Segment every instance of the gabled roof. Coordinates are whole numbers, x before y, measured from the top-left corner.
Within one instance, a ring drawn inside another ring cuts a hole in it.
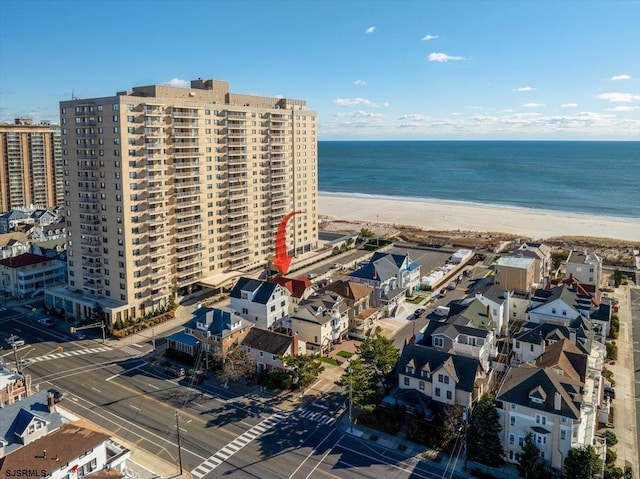
[[[499,285],[495,285],[492,283],[484,287],[479,288],[476,292],[476,298],[478,294],[499,305],[503,304],[506,300],[505,289]]]
[[[291,318],[318,324],[324,324],[332,320],[331,312],[336,307],[341,316],[345,314],[349,308],[341,296],[332,292],[318,296],[309,298],[301,301],[296,310],[291,316]]]
[[[513,337],[518,341],[526,343],[541,345],[545,341],[555,341],[567,338],[570,338],[570,333],[569,328],[565,326],[561,326],[549,323],[526,323],[523,327],[521,332]]]
[[[276,355],[285,355],[293,345],[293,337],[263,329],[252,328],[247,335],[242,341],[242,345],[257,350]],[[293,354],[297,354],[297,351],[293,351]]]
[[[43,256],[30,253],[23,253],[23,254],[13,257],[0,260],[0,265],[6,266],[12,268],[18,268],[35,264],[46,262],[50,262],[51,258]]]
[[[376,252],[372,257],[368,264],[349,274],[350,277],[360,278],[384,282],[393,277],[397,277],[398,271],[408,260],[410,265],[410,260],[408,255],[404,255]]]
[[[479,299],[473,299],[463,311],[449,318],[448,321],[458,325],[469,326],[477,328],[484,329],[488,331],[492,331],[494,326],[488,307],[484,305]]]
[[[415,365],[414,377],[420,377],[420,371],[427,370],[435,373],[437,369],[444,368],[457,382],[456,389],[468,392],[473,391],[477,375],[481,373],[482,369],[480,363],[477,359],[446,353],[427,347],[415,344],[408,344],[404,346],[397,368],[398,374],[409,375],[406,371],[406,367],[412,360]]]
[[[0,217],[5,219],[8,220],[13,220],[26,219],[30,217],[26,214],[20,211],[16,210],[12,210],[1,215]]]
[[[218,308],[204,307],[200,307],[193,312],[192,319],[185,326],[192,329],[196,329],[197,322],[207,325],[207,330],[215,335],[227,336],[230,332],[247,327],[251,327],[252,323],[242,318],[238,313]],[[232,329],[231,325],[240,322],[240,327]]]
[[[563,339],[548,347],[545,351],[536,361],[536,365],[541,368],[561,369],[565,375],[581,382],[585,382],[588,363],[587,355],[582,351],[568,339]]]
[[[43,422],[48,425],[50,421],[43,417],[31,411],[28,411],[24,409],[21,409],[16,417],[14,424],[14,434],[18,437],[23,437],[25,432],[30,424],[34,422]]]
[[[453,324],[449,324],[445,323],[436,328],[431,334],[433,336],[438,334],[442,334],[454,340],[458,335],[464,335],[472,337],[485,338],[487,337],[489,333],[486,329],[482,329]]]
[[[302,276],[295,278],[289,278],[281,276],[277,276],[270,279],[270,282],[278,284],[283,287],[287,289],[292,297],[299,299],[303,298],[305,293],[307,289],[311,287],[313,283],[306,277]]]
[[[0,234],[0,246],[8,245],[10,244],[14,244],[17,242],[25,244],[29,243],[29,239],[28,239],[26,234],[22,232],[11,232],[9,233]]]
[[[104,433],[82,427],[73,423],[64,425],[54,432],[41,437],[6,456],[0,462],[0,475],[9,476],[9,472],[23,470],[27,467],[33,470],[37,470],[42,477],[50,476],[53,471],[60,469],[61,465],[72,463],[74,459],[78,458],[108,440],[110,436]]]
[[[43,390],[16,402],[0,408],[0,439],[8,444],[5,448],[5,453],[8,453],[19,448],[23,445],[16,442],[16,432],[21,431],[31,418],[36,417],[48,422],[48,430],[51,431],[59,427],[62,423],[61,415],[57,412],[50,412],[47,403],[47,391]]]
[[[236,298],[240,299],[242,291],[249,292],[253,295],[253,302],[260,304],[267,304],[273,293],[279,285],[275,283],[245,277],[241,277],[236,283],[230,294],[230,298]]]
[[[329,284],[323,289],[326,291],[331,291],[336,293],[344,298],[356,301],[370,295],[373,290],[369,287],[356,282],[339,280]]]
[[[509,369],[507,374],[497,395],[497,400],[536,409],[551,414],[555,414],[577,420],[580,416],[581,392],[583,383],[567,376],[562,376],[549,369],[533,367],[515,367]],[[544,392],[545,397],[541,404],[530,400],[531,391],[537,392],[541,396],[540,389]],[[554,407],[556,391],[560,396],[560,409],[556,411]]]

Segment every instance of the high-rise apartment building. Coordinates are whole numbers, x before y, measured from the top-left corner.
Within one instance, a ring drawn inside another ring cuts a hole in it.
[[[31,118],[19,118],[12,124],[0,124],[0,213],[21,207],[37,206],[42,207],[54,207],[62,204],[64,187],[63,183],[60,130],[58,126],[45,123],[34,125]]]
[[[275,234],[281,219],[290,211],[304,211],[289,221],[287,247],[294,256],[317,248],[317,121],[315,112],[306,110],[306,101],[230,93],[228,81],[192,80],[190,89],[160,85],[140,87],[109,97],[60,102],[67,221],[68,285],[46,291],[46,303],[79,319],[88,317],[98,302],[110,322],[141,316],[167,303],[171,294],[188,295],[204,278],[222,276],[232,271],[247,272],[265,267],[274,256]]]

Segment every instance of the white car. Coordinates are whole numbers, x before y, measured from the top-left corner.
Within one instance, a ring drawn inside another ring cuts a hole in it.
[[[340,269],[342,266],[342,264],[340,263],[335,263],[333,266],[334,269]]]
[[[25,340],[16,335],[12,335],[5,339],[5,343],[11,347],[14,348],[20,347],[25,345]]]

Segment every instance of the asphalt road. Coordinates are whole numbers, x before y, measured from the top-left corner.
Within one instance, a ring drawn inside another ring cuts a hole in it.
[[[640,287],[630,287],[629,289],[632,320],[633,348],[634,390],[636,418],[637,434],[638,432],[637,444],[640,444]],[[638,462],[640,465],[640,451],[638,451]]]
[[[441,466],[425,463],[407,463],[402,454],[353,437],[336,428],[338,412],[333,404],[327,409],[311,405],[305,409],[284,413],[261,397],[234,397],[232,392],[207,383],[195,390],[183,381],[167,377],[160,366],[145,361],[142,356],[151,350],[151,344],[131,345],[116,349],[95,340],[74,341],[65,331],[45,329],[22,311],[8,310],[0,315],[0,336],[17,333],[28,342],[16,351],[19,359],[26,359],[24,371],[40,389],[53,387],[64,393],[63,407],[98,424],[118,436],[174,464],[178,463],[176,416],[178,411],[183,466],[197,479],[226,477],[237,478],[347,478],[366,477],[423,478],[442,477]],[[11,368],[14,357],[13,350],[1,350],[0,356]]]

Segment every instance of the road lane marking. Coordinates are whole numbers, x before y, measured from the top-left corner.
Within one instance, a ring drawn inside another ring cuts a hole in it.
[[[330,452],[332,452],[334,447],[336,447],[340,441],[341,441],[344,436],[345,435],[341,435],[339,439],[336,441],[332,447],[328,448],[326,452],[318,462],[316,465],[309,473],[305,478],[305,479],[309,479],[310,477],[320,465],[326,458]]]
[[[102,391],[94,387],[92,387],[90,388],[99,393],[102,393]]]
[[[129,405],[130,407],[136,410],[140,411],[142,410],[138,407],[133,405]]]
[[[288,478],[288,479],[292,479],[294,475],[298,472],[310,457],[318,451],[322,445],[331,435],[332,434],[328,434],[319,444],[314,447],[314,448],[305,458]],[[342,435],[340,439],[342,439]],[[332,448],[328,449],[331,450]]]
[[[134,370],[138,369],[146,364],[147,363],[143,362],[137,366],[130,368],[107,378],[106,381],[109,381],[119,376],[127,373]]]
[[[149,386],[156,389],[160,389],[159,387],[149,383],[145,383]]]

